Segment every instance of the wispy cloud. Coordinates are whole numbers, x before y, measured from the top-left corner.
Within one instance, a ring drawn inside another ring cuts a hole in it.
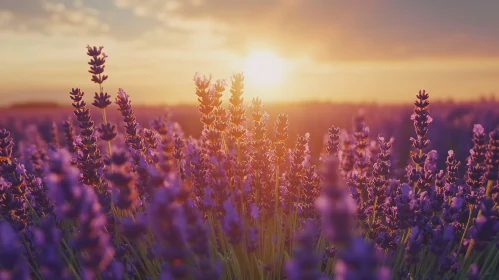
[[[233,1],[229,0],[195,1],[170,1],[114,0],[119,7],[132,9],[138,17],[156,18],[167,28],[179,29],[185,31],[209,31],[222,34],[226,37],[225,43],[236,51],[243,51],[260,41],[269,42],[290,53],[298,53],[307,50],[315,50],[316,55],[338,60],[366,60],[441,57],[466,57],[499,56],[499,51],[497,41],[499,37],[499,19],[495,13],[499,8],[499,1],[481,1],[480,5],[472,1],[460,0],[449,2],[437,2],[429,0],[415,1],[341,1],[319,0],[312,1],[280,0]]]
[[[2,29],[20,32],[28,32],[41,33],[47,35],[84,34],[93,33],[105,33],[109,31],[109,25],[101,20],[99,10],[85,6],[80,2],[76,1],[68,5],[68,1],[58,1],[40,0],[26,1],[7,0],[0,2],[0,10],[10,16],[4,24]]]

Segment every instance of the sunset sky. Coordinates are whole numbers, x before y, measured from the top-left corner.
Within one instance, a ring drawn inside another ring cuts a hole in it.
[[[258,52],[269,53],[281,62],[280,79],[266,84],[247,81],[247,99],[257,95],[265,102],[306,100],[403,102],[412,101],[419,88],[428,90],[434,99],[476,99],[480,94],[499,93],[499,1],[472,1],[466,0],[438,1],[430,0],[408,1],[256,0],[5,0],[0,0],[0,47],[2,64],[0,70],[0,105],[30,100],[69,102],[68,91],[75,86],[92,95],[99,88],[90,82],[85,48],[86,44],[103,46],[107,55],[106,71],[110,79],[103,84],[105,91],[115,96],[119,86],[131,95],[134,104],[163,104],[192,103],[196,101],[192,80],[194,73],[213,74],[214,79],[229,77],[248,68],[247,54]]]

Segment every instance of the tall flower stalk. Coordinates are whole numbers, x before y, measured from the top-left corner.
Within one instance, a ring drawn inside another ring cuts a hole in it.
[[[102,53],[103,47],[102,46],[97,48],[96,46],[91,47],[87,44],[87,55],[91,58],[89,62],[90,68],[89,73],[93,74],[92,75],[91,81],[99,85],[99,93],[95,92],[94,101],[92,105],[100,109],[101,109],[103,122],[101,126],[101,139],[107,142],[107,146],[108,156],[111,157],[112,155],[111,141],[115,138],[113,137],[109,137],[109,131],[113,131],[116,127],[113,125],[108,123],[106,112],[107,107],[113,103],[110,100],[110,95],[103,92],[103,82],[108,79],[108,76],[103,74],[105,66],[106,58],[108,57],[103,51]]]
[[[92,186],[99,186],[102,182],[102,177],[101,179],[103,165],[100,150],[97,145],[97,139],[95,136],[94,123],[91,117],[90,111],[87,107],[86,102],[83,100],[84,94],[79,88],[73,88],[70,93],[70,96],[73,101],[74,113],[79,123],[81,139],[77,142],[78,148],[77,165],[81,172],[81,179],[84,184]]]
[[[430,142],[427,137],[429,124],[433,121],[429,114],[429,94],[422,90],[416,95],[417,99],[414,103],[415,107],[413,115],[411,116],[411,120],[413,120],[416,133],[416,138],[411,138],[412,146],[415,150],[411,155],[412,160],[415,165],[415,168],[409,168],[408,179],[414,187],[418,187],[418,182],[424,175],[424,165],[428,155],[424,153]],[[421,191],[419,188],[417,191]]]

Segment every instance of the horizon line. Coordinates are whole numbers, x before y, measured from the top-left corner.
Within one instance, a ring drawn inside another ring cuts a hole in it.
[[[303,100],[277,101],[276,100],[263,103],[266,105],[278,106],[287,105],[312,104],[330,104],[353,105],[360,105],[367,104],[399,106],[404,105],[409,105],[408,102],[398,100],[394,101],[383,101],[369,100],[361,101],[347,100],[341,101],[318,99],[307,99]],[[69,103],[53,101],[40,100],[36,101],[16,102],[0,105],[0,109],[30,109],[38,105],[42,108],[61,108],[66,107],[71,104]],[[441,103],[445,102],[469,104],[470,103],[477,103],[485,101],[499,101],[499,96],[495,96],[495,92],[487,95],[483,94],[479,95],[474,98],[462,99],[459,100],[451,98],[433,98],[431,103]],[[135,103],[134,106],[139,107],[188,107],[197,106],[198,102],[182,102],[178,103],[157,103],[153,104],[147,103]],[[409,102],[412,106],[412,101]],[[249,100],[248,104],[252,102]]]

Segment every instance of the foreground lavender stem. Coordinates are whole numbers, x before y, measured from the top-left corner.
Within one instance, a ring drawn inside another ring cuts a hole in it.
[[[12,228],[8,223],[3,220],[0,220],[0,278],[3,279],[20,279],[18,280],[30,279],[30,276],[28,272],[28,266],[24,258],[22,251],[23,251],[22,247],[19,242],[18,237]]]
[[[324,180],[322,186],[322,193],[317,202],[317,207],[323,218],[323,223],[322,230],[327,239],[328,239],[335,244],[343,246],[349,243],[352,237],[351,234],[355,223],[354,218],[356,210],[355,202],[351,197],[348,189],[340,179],[338,172],[338,160],[333,157],[326,159],[323,174]]]
[[[317,234],[317,230],[314,226],[312,221],[308,220],[304,226],[304,230],[295,237],[297,247],[293,251],[293,259],[286,263],[287,279],[292,280],[322,279],[329,279],[320,272],[317,268],[321,258],[315,254],[315,249],[311,240],[315,239]]]
[[[322,189],[322,193],[317,202],[317,206],[323,217],[323,232],[326,238],[341,248],[338,259],[335,266],[335,279],[343,280],[352,279],[391,279],[389,270],[381,266],[382,261],[382,257],[376,250],[374,245],[364,240],[362,236],[356,236],[354,217],[356,208],[347,188],[339,181],[338,166],[338,160],[334,156],[328,158],[325,163],[324,182]]]
[[[47,279],[69,279],[69,270],[64,266],[66,265],[61,259],[59,255],[59,248],[61,240],[61,231],[56,226],[56,224],[52,217],[44,217],[39,226],[35,230],[35,238],[34,242],[39,249],[38,263],[40,267],[40,274]]]
[[[111,183],[113,189],[114,195],[114,204],[119,208],[125,210],[132,210],[139,204],[138,195],[135,184],[135,176],[133,176],[132,169],[128,160],[128,156],[124,152],[113,154],[111,158],[111,166],[114,169],[105,176]]]
[[[73,219],[78,221],[80,225],[79,230],[72,240],[75,247],[82,252],[81,259],[83,269],[82,273],[83,279],[94,279],[97,273],[106,269],[113,257],[114,253],[109,234],[105,230],[106,218],[103,213],[94,190],[78,182],[78,172],[76,168],[69,166],[70,156],[64,149],[51,155],[51,163],[47,180],[49,185],[49,195],[56,202],[55,211],[59,219]]]
[[[377,252],[374,245],[366,241],[361,237],[357,237],[352,239],[349,245],[344,250],[339,253],[339,258],[336,262],[335,269],[335,280],[342,280],[365,279],[378,280],[387,280],[392,279],[390,271],[386,267],[381,266],[382,260],[381,254]]]

